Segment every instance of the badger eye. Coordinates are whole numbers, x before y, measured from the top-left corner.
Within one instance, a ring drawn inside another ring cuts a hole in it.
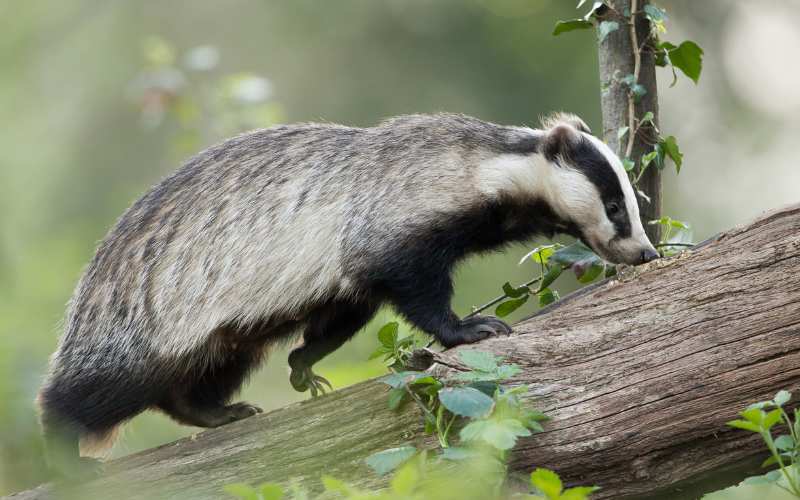
[[[616,202],[611,202],[607,204],[606,209],[608,214],[612,216],[618,215],[621,209],[620,205]]]

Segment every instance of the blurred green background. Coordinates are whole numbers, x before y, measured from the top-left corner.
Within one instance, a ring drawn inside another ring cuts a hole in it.
[[[561,109],[580,114],[596,132],[600,130],[599,86],[595,40],[592,32],[577,32],[555,38],[550,35],[555,20],[576,17],[575,0],[312,0],[142,1],[104,0],[24,1],[0,0],[0,269],[0,494],[35,484],[43,477],[38,426],[33,401],[50,353],[54,350],[66,301],[99,240],[129,204],[191,154],[239,130],[281,122],[326,121],[368,126],[387,116],[416,112],[453,111],[501,123],[536,125],[538,115]],[[797,1],[767,2],[755,9],[746,0],[659,1],[669,12],[667,40],[695,39],[706,51],[706,65],[698,86],[683,78],[673,89],[666,71],[660,81],[662,130],[678,137],[686,158],[680,178],[671,171],[665,175],[665,213],[693,224],[695,241],[748,219],[763,210],[799,200],[800,172],[795,160],[800,108],[800,70],[790,64],[799,45]],[[461,313],[498,295],[502,282],[520,283],[534,274],[533,263],[516,264],[533,242],[500,254],[471,259],[458,270],[455,309]],[[321,364],[319,371],[339,387],[385,372],[380,362],[365,361],[377,344],[373,333],[392,313],[386,310],[357,338]],[[269,410],[306,397],[290,389],[285,351],[280,351],[249,383],[243,396]],[[159,414],[146,414],[133,420],[114,452],[117,456],[166,442],[197,430],[178,426]],[[535,311],[532,305],[515,313],[514,319]]]

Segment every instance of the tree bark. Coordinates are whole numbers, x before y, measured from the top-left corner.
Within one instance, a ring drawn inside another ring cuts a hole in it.
[[[530,404],[553,417],[542,432],[520,441],[512,453],[511,468],[520,472],[543,466],[558,471],[568,484],[595,484],[602,487],[596,498],[653,497],[653,491],[670,491],[669,499],[681,497],[673,489],[677,484],[684,491],[706,475],[767,454],[758,436],[723,425],[750,403],[771,398],[778,389],[798,389],[800,380],[800,205],[773,212],[746,226],[730,230],[677,257],[626,270],[618,276],[577,292],[515,326],[516,334],[435,354],[433,371],[458,370],[457,351],[475,348],[501,355],[523,369],[510,383],[528,385]],[[387,388],[375,379],[319,397],[108,463],[106,475],[83,486],[81,498],[143,498],[217,498],[224,484],[297,481],[319,491],[321,474],[330,474],[361,487],[377,487],[386,483],[366,469],[362,459],[375,451],[405,444],[432,445],[423,435],[419,413],[412,404],[399,414],[387,409]],[[48,498],[49,486],[14,495],[17,500]]]
[[[603,138],[621,158],[625,158],[627,138],[618,139],[618,130],[629,125],[629,106],[628,97],[629,87],[620,80],[626,76],[634,74],[634,54],[629,22],[626,13],[630,12],[631,0],[610,0],[605,3],[611,7],[600,14],[600,21],[617,21],[620,27],[609,34],[598,46],[601,84],[601,106],[603,118]],[[661,172],[651,165],[639,181],[639,189],[649,197],[650,201],[639,198],[640,216],[649,238],[655,243],[659,241],[660,229],[659,225],[649,225],[648,221],[661,218]],[[638,81],[647,92],[635,106],[635,115],[638,120],[648,112],[652,112],[654,116],[653,123],[658,127],[658,95],[657,91],[654,53],[650,50],[642,50]],[[637,173],[640,167],[642,155],[652,151],[658,135],[651,125],[643,125],[635,135],[630,159],[635,161]],[[650,31],[650,21],[640,13],[649,0],[638,0],[636,8],[636,38],[640,47],[648,38]],[[632,127],[628,133],[634,132]]]

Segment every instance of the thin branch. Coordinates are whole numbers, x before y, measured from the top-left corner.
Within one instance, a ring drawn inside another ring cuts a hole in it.
[[[641,55],[639,50],[636,29],[635,16],[637,12],[637,0],[631,0],[631,15],[629,21],[629,28],[634,61],[633,80],[629,89],[628,96],[628,114],[629,130],[628,141],[625,153],[625,158],[630,158],[634,145],[637,129],[635,111],[635,102],[633,88],[638,82],[641,64]]]

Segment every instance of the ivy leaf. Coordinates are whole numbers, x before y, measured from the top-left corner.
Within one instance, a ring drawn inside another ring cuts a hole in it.
[[[746,420],[737,419],[732,421],[726,422],[726,425],[736,428],[750,431],[759,433],[761,430],[760,426],[754,423],[750,422]]]
[[[665,11],[658,7],[654,5],[650,4],[646,4],[643,8],[646,16],[652,21],[656,23],[664,22],[667,18]]]
[[[504,294],[510,298],[519,298],[527,295],[530,293],[530,289],[526,286],[514,287],[507,281],[502,287]]]
[[[776,406],[781,407],[788,402],[791,398],[791,393],[785,390],[780,390],[776,395],[773,401]]]
[[[541,264],[547,264],[551,255],[556,251],[556,249],[562,246],[555,244],[553,245],[545,245],[537,247],[532,250],[526,254],[520,259],[519,263],[522,264],[526,259],[531,258],[535,262]]]
[[[598,27],[598,43],[602,43],[609,34],[619,29],[619,24],[615,21],[602,21]]]
[[[393,373],[382,378],[381,381],[394,388],[401,388],[418,380],[423,378],[430,377],[429,373],[414,371],[404,371],[402,372]]]
[[[593,23],[585,19],[574,19],[566,21],[558,21],[556,24],[553,32],[553,36],[557,36],[563,33],[578,30],[584,30],[593,28]]]
[[[452,413],[461,416],[471,418],[482,418],[488,415],[494,407],[494,400],[478,390],[470,387],[455,387],[453,388],[445,388],[439,391],[439,399],[444,407]]]
[[[628,172],[632,171],[635,167],[635,162],[627,158],[622,160],[622,163],[624,168],[626,172]]]
[[[779,435],[774,441],[775,447],[780,450],[785,451],[793,450],[795,445],[793,438],[789,435]]]
[[[557,301],[559,298],[558,292],[549,288],[546,288],[538,293],[539,303],[540,307],[543,307]]]
[[[513,299],[503,302],[496,307],[495,312],[496,316],[500,317],[504,317],[510,314],[526,303],[529,298],[529,294],[524,296],[516,299]]]
[[[653,160],[657,158],[658,154],[659,154],[658,151],[653,151],[642,156],[641,159],[641,163],[642,169],[646,168]]]
[[[473,441],[480,440],[490,445],[499,450],[509,450],[515,445],[518,437],[531,435],[530,429],[525,428],[517,419],[503,419],[501,420],[479,420],[471,422],[460,431],[460,436],[463,441]]]
[[[579,282],[585,284],[590,283],[602,274],[605,269],[605,264],[598,259],[591,260],[577,263],[573,266],[576,276]]]
[[[673,136],[669,136],[663,139],[658,143],[663,149],[666,155],[672,159],[676,166],[677,172],[679,175],[682,164],[683,159],[683,155],[679,148],[677,143],[677,139]]]
[[[558,265],[550,266],[545,274],[542,279],[539,285],[539,291],[540,291],[550,286],[561,274],[563,270],[562,266]]]
[[[654,119],[654,113],[650,111],[647,111],[642,117],[640,121],[640,123],[648,123],[648,122],[652,124]]]
[[[487,372],[492,372],[498,369],[498,361],[495,355],[488,352],[475,350],[464,350],[459,352],[459,357],[461,362],[468,367],[472,369]]]
[[[666,48],[668,57],[671,65],[679,69],[697,85],[702,69],[702,60],[704,52],[694,41],[685,41],[676,47],[671,44],[666,45],[662,43],[661,47]]]
[[[559,476],[554,472],[550,470],[542,468],[538,468],[531,473],[530,480],[531,485],[546,495],[548,499],[558,499],[563,491],[563,484]]]
[[[395,411],[400,407],[404,400],[407,394],[406,388],[398,387],[390,390],[388,398],[388,406],[390,410]]]
[[[365,460],[366,464],[374,471],[381,476],[395,469],[412,457],[417,451],[415,447],[411,446],[404,446],[402,447],[392,448],[375,453],[369,456]]]
[[[442,457],[447,460],[458,461],[484,457],[484,454],[472,449],[461,447],[448,447],[443,450]]]
[[[383,346],[391,349],[397,341],[398,331],[398,322],[389,322],[382,327],[379,331],[377,335],[379,340]]]
[[[559,249],[551,256],[551,260],[566,267],[571,267],[574,263],[592,258],[600,259],[589,247],[580,242],[576,242],[568,246]]]

